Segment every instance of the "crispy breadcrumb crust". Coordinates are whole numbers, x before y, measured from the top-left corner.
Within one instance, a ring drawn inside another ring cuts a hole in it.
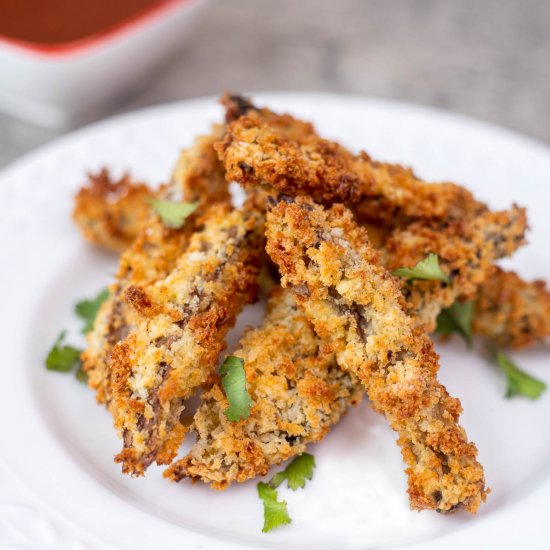
[[[451,183],[429,184],[417,178],[411,170],[398,165],[374,161],[366,152],[353,154],[337,143],[319,137],[312,126],[288,115],[277,115],[266,109],[256,109],[247,99],[226,95],[223,100],[226,107],[227,131],[223,140],[215,146],[226,169],[228,181],[236,181],[247,189],[259,185],[266,186],[291,195],[304,194],[321,203],[343,202],[355,211],[361,221],[375,221],[391,225],[417,219],[449,219],[483,211],[487,207],[475,199],[465,188]]]
[[[243,306],[256,298],[260,254],[263,241],[263,217],[253,208],[231,211],[229,205],[219,204],[210,207],[204,217],[203,228],[192,236],[187,251],[179,258],[175,268],[166,278],[148,286],[130,285],[125,289],[125,298],[143,317],[133,331],[113,348],[111,372],[115,425],[123,439],[123,449],[115,459],[122,464],[123,473],[139,475],[154,461],[160,464],[169,464],[177,453],[186,429],[179,421],[186,400],[212,376],[225,341],[225,337]]]
[[[211,135],[199,137],[191,147],[181,153],[170,184],[161,188],[156,196],[161,199],[184,202],[199,201],[201,205],[196,215],[190,217],[181,229],[168,229],[155,212],[151,210],[134,243],[121,255],[116,279],[110,286],[110,297],[102,304],[95,321],[93,330],[87,336],[88,346],[82,356],[84,370],[88,373],[89,386],[95,390],[98,402],[108,404],[110,400],[110,359],[113,346],[128,335],[131,329],[137,325],[141,315],[123,300],[125,289],[131,285],[146,285],[164,277],[174,268],[177,260],[184,251],[195,228],[197,219],[205,205],[228,200],[229,194],[222,166],[218,160],[212,145],[221,136],[221,127],[215,126]]]
[[[214,143],[218,141],[224,132],[224,126],[215,124],[210,134],[198,137],[190,148],[181,151],[171,176],[169,200],[180,202],[191,202],[198,201],[203,207],[215,202],[229,202],[231,197],[225,176],[224,169],[217,157],[216,152],[213,147]]]
[[[425,247],[417,249],[439,253],[442,269],[454,279],[452,288],[432,283],[417,283],[404,285],[404,292],[424,320],[425,327],[431,332],[434,328],[434,318],[442,308],[447,307],[456,299],[468,300],[464,296],[470,293],[472,287],[485,277],[476,291],[476,312],[473,325],[474,332],[499,346],[517,348],[525,348],[550,336],[550,294],[543,281],[526,282],[514,273],[504,273],[499,269],[493,284],[492,277],[494,266],[490,266],[488,273],[485,268],[493,255],[497,259],[510,254],[513,248],[520,244],[519,235],[523,222],[517,217],[517,223],[507,223],[502,229],[506,241],[502,242],[491,231],[487,231],[483,224],[495,217],[493,213],[483,212],[478,219],[466,218],[460,223],[464,230],[457,232],[457,223],[436,225],[431,222],[431,232],[436,235],[435,242],[429,238],[430,228],[424,237]],[[395,250],[385,250],[387,240],[393,249],[400,239],[415,240],[418,232],[426,232],[423,224],[411,224],[405,228],[393,228],[372,224],[362,224],[367,230],[371,244],[382,252],[382,258],[385,263],[401,267],[407,263],[414,265],[416,259],[422,259],[419,254],[403,251],[398,244]],[[438,234],[450,234],[457,244],[456,250],[466,251],[466,256],[443,257],[443,251],[436,243],[445,241]],[[474,243],[480,243],[482,265],[475,261],[470,272],[465,258],[471,257],[475,249]],[[115,226],[126,223],[129,218],[124,208],[119,208],[115,213],[111,212]],[[103,211],[89,212],[90,219],[97,216],[94,223],[99,223]],[[141,231],[146,221],[136,220]],[[427,292],[432,298],[423,298],[421,292]],[[455,269],[463,276],[456,280]],[[95,242],[99,245],[108,246],[106,242]],[[464,280],[468,291],[464,292],[463,285]],[[132,230],[138,232],[138,226]]]
[[[362,380],[373,406],[385,415],[399,436],[398,440],[407,469],[411,507],[415,509],[435,509],[445,513],[464,505],[473,514],[486,496],[483,468],[476,459],[477,450],[458,423],[461,407],[458,399],[452,398],[437,379],[438,357],[426,332],[407,314],[399,283],[381,266],[378,253],[369,246],[366,231],[356,224],[350,211],[338,204],[326,211],[307,197],[299,197],[293,202],[280,201],[268,212],[266,225],[267,251],[280,268],[283,286],[290,286],[313,324],[318,335],[335,346],[339,365]]]
[[[73,213],[73,220],[85,238],[93,244],[117,251],[121,251],[127,248],[137,236],[147,217],[149,208],[146,199],[153,196],[154,192],[146,184],[133,181],[127,173],[117,181],[110,176],[108,169],[104,168],[97,174],[89,174],[87,183],[81,188],[75,197]]]
[[[438,283],[418,281],[404,285],[404,293],[428,330],[433,332],[436,318],[441,309],[448,306],[456,299],[469,299],[492,270],[491,264],[502,257],[510,255],[524,240],[520,238],[525,224],[524,214],[516,208],[507,214],[508,220],[502,219],[506,215],[480,211],[478,217],[468,217],[438,224],[429,221],[396,228],[388,241],[389,229],[381,225],[367,224],[370,239],[377,248],[385,248],[382,259],[389,269],[413,265],[429,252],[438,253],[443,268],[453,280],[452,288]],[[538,281],[533,284],[509,277],[510,288],[503,288],[495,304],[495,287],[490,284],[478,288],[479,321],[475,325],[477,332],[501,346],[525,347],[547,336],[549,328],[545,290]],[[87,226],[94,228],[109,227],[124,228],[128,237],[136,234],[145,221],[143,216],[133,216],[134,194],[124,190],[135,188],[136,197],[140,192],[139,184],[133,185],[127,177],[117,183],[110,182],[107,173],[91,179],[92,189],[83,188],[77,197],[75,213],[85,204],[88,196],[96,197],[85,212]],[[226,122],[233,122],[250,112],[259,112],[262,119],[277,127],[280,132],[297,140],[315,132],[311,125],[286,115],[277,115],[266,109],[259,110],[248,100],[239,96],[226,94],[222,100],[226,108]],[[193,184],[188,188],[197,187],[197,183],[184,175],[188,172],[189,155],[181,154],[173,176]],[[111,233],[104,232],[110,238],[99,236],[94,239],[96,243],[111,248]],[[114,197],[121,197],[111,205],[107,197],[120,187]],[[540,304],[533,300],[534,294],[542,297]],[[220,186],[223,194],[227,194],[227,187]],[[204,195],[213,192],[205,188]],[[500,276],[499,283],[505,283]]]
[[[514,206],[509,210],[494,212],[486,211],[477,216],[441,223],[423,221],[414,223],[402,228],[396,228],[385,241],[382,251],[382,263],[390,271],[403,267],[412,267],[431,253],[437,254],[442,271],[450,278],[451,284],[435,281],[414,280],[410,281],[402,280],[402,291],[408,303],[409,312],[415,316],[428,332],[435,330],[437,317],[442,309],[449,306],[457,299],[466,300],[472,299],[476,294],[480,285],[493,273],[495,261],[510,255],[525,242],[525,232],[527,228],[526,214],[524,209]]]
[[[219,379],[201,397],[201,404],[194,416],[191,428],[199,435],[189,453],[166,470],[165,477],[177,482],[185,477],[202,480],[217,489],[225,488],[234,481],[243,482],[253,477],[265,475],[272,466],[304,452],[308,443],[320,441],[345,412],[347,406],[360,401],[364,391],[352,374],[342,371],[336,363],[335,356],[329,345],[320,341],[303,312],[298,308],[291,291],[278,287],[271,294],[267,304],[266,316],[259,327],[245,333],[233,355],[243,358],[248,391],[253,401],[250,417],[238,422],[229,422],[223,412],[229,406]]]
[[[250,113],[256,113],[264,121],[275,126],[278,132],[282,133],[288,138],[294,140],[299,140],[315,133],[314,127],[311,123],[297,119],[287,114],[278,114],[273,112],[267,108],[256,108],[248,98],[226,92],[222,97],[220,101],[225,109],[225,119],[226,125],[236,121],[241,117]]]
[[[374,162],[365,152],[355,156],[338,144],[319,138],[311,124],[256,107],[244,97],[225,95],[227,132],[216,148],[228,171],[227,179],[239,181],[246,188],[276,189],[292,195],[309,194],[326,205],[345,200],[381,251],[380,259],[346,209],[338,205],[326,211],[306,198],[284,199],[271,211],[269,251],[292,290],[276,288],[268,301],[266,317],[258,328],[246,332],[234,354],[244,359],[248,389],[254,403],[250,418],[234,423],[224,417],[227,402],[219,378],[213,372],[227,331],[242,305],[254,297],[256,285],[264,194],[255,194],[238,221],[228,205],[212,207],[204,216],[205,203],[229,201],[227,183],[212,144],[224,135],[221,126],[179,157],[171,182],[153,196],[174,201],[201,200],[201,208],[181,230],[167,230],[143,200],[153,192],[126,177],[114,182],[104,170],[76,196],[74,218],[86,237],[95,244],[119,250],[138,238],[121,259],[117,280],[111,287],[111,294],[99,313],[83,359],[99,401],[109,403],[125,445],[117,458],[126,473],[140,476],[151,463],[170,464],[187,430],[179,421],[185,400],[200,386],[206,387],[191,427],[199,436],[189,453],[165,472],[166,478],[202,480],[217,489],[267,473],[269,467],[305,451],[306,444],[321,440],[351,404],[361,399],[364,384],[376,409],[386,414],[398,435],[407,469],[411,507],[451,511],[462,505],[473,513],[486,496],[482,469],[476,459],[477,451],[457,422],[461,407],[437,381],[438,358],[424,329],[433,330],[438,312],[456,300],[477,299],[473,330],[499,345],[526,346],[549,335],[550,295],[541,280],[529,283],[494,267],[492,262],[513,252],[524,240],[526,223],[523,209],[491,213],[466,190],[453,184],[426,184],[402,166]],[[437,252],[443,270],[453,279],[450,286],[428,281],[398,282],[384,270],[414,265],[430,252]]]
[[[472,327],[474,333],[486,338],[498,346],[510,347],[518,349],[529,346],[550,336],[550,293],[544,281],[538,280],[527,282],[521,279],[516,273],[496,268],[486,282],[479,287],[476,298],[475,303]]]

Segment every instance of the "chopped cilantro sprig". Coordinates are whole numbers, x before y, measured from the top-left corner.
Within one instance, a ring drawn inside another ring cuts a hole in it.
[[[299,488],[304,488],[307,480],[311,480],[313,476],[313,470],[315,467],[315,461],[313,456],[307,453],[303,453],[286,466],[284,470],[275,474],[271,480],[267,483],[261,482],[257,484],[258,495],[262,499],[264,507],[264,525],[262,531],[267,532],[279,526],[290,523],[292,521],[288,513],[286,500],[279,501],[278,498],[277,488],[286,480],[289,488],[295,491]]]
[[[85,324],[82,329],[82,333],[87,334],[92,328],[99,309],[103,303],[109,296],[109,290],[105,287],[93,300],[86,299],[79,302],[75,305],[75,312],[80,318],[84,320]]]
[[[182,203],[168,201],[151,198],[148,198],[147,200],[160,217],[164,225],[172,229],[178,229],[183,226],[188,216],[195,212],[199,204],[198,202]]]
[[[424,259],[420,261],[413,267],[405,267],[394,270],[392,274],[410,280],[418,279],[423,280],[434,280],[443,282],[449,285],[451,282],[448,276],[441,270],[437,254],[431,253]]]
[[[446,335],[456,332],[462,336],[468,346],[472,346],[472,323],[474,307],[474,302],[461,303],[457,301],[449,307],[442,310],[437,319],[436,334]]]
[[[246,376],[244,368],[244,359],[233,356],[228,356],[220,367],[219,372],[222,377],[221,382],[229,404],[228,408],[223,412],[229,421],[234,422],[247,418],[250,414],[250,409],[253,403],[246,387]]]
[[[66,331],[62,331],[47,355],[45,363],[47,369],[63,373],[74,372],[76,378],[81,382],[86,383],[88,379],[88,375],[84,370],[80,357],[82,350],[70,345],[63,344],[66,336]],[[97,313],[102,303],[108,298],[109,294],[108,289],[103,289],[95,298],[90,300],[86,299],[77,303],[74,308],[75,313],[85,322],[81,332],[85,334],[90,331],[93,327]]]
[[[526,397],[533,400],[538,399],[546,389],[546,384],[542,381],[534,377],[522,370],[514,363],[501,351],[496,351],[495,356],[496,362],[505,374],[507,378],[507,387],[505,397],[510,398],[517,395]]]
[[[78,381],[87,384],[88,380],[88,375],[86,371],[84,370],[83,365],[84,364],[80,363],[78,368],[75,373],[75,376]]]
[[[263,502],[264,510],[264,525],[261,531],[265,533],[275,528],[282,525],[291,523],[291,519],[287,510],[287,504],[285,500],[279,501],[278,498],[278,494],[276,490],[268,484],[260,481],[257,486],[258,495]]]
[[[80,362],[80,358],[81,350],[69,345],[64,345],[64,341],[66,336],[66,331],[62,331],[56,340],[53,346],[49,352],[46,359],[46,368],[49,370],[61,372],[71,372]]]
[[[276,488],[280,486],[286,479],[287,485],[290,489],[295,490],[299,488],[304,488],[306,480],[311,480],[313,476],[313,470],[315,467],[315,461],[313,455],[305,453],[295,458],[283,471],[279,472],[273,477],[269,483],[271,487]]]

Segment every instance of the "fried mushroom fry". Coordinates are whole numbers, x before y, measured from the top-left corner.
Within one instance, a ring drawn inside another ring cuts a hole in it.
[[[178,260],[175,268],[166,278],[148,286],[130,285],[124,290],[125,299],[141,314],[141,320],[129,335],[115,346],[112,353],[113,414],[116,426],[123,439],[123,449],[116,458],[125,473],[141,476],[152,461],[165,465],[172,461],[184,437],[185,427],[179,422],[185,401],[211,377],[218,361],[218,356],[225,344],[225,337],[243,306],[255,299],[263,233],[263,217],[256,209],[230,210],[229,205],[218,204],[209,208],[202,221],[203,228],[191,237],[187,250]]]
[[[128,174],[117,180],[113,179],[105,167],[97,174],[89,174],[87,185],[81,188],[75,197],[75,203],[73,213],[74,222],[87,240],[96,245],[116,251],[121,251],[127,248],[134,240],[143,226],[148,214],[149,207],[146,199],[154,195],[154,191],[144,184],[133,181]]]
[[[520,349],[541,341],[550,336],[550,293],[544,281],[538,280],[527,282],[521,279],[516,273],[505,271],[496,267],[490,277],[479,287],[475,301],[472,329],[475,334],[482,336],[498,346]]]
[[[396,228],[386,240],[382,249],[382,263],[390,271],[403,267],[412,267],[432,252],[438,255],[440,267],[451,281],[450,285],[436,281],[402,281],[402,290],[408,304],[408,310],[430,333],[435,329],[437,316],[443,308],[450,306],[456,299],[467,300],[472,299],[476,294],[480,285],[493,273],[495,261],[510,255],[525,242],[525,233],[527,226],[525,210],[514,205],[510,210],[495,212],[486,211],[477,216],[443,223],[417,222],[402,228]]]
[[[87,336],[88,346],[82,356],[84,369],[88,374],[89,386],[95,390],[98,402],[109,405],[111,396],[110,363],[113,346],[128,335],[139,322],[140,314],[126,303],[123,298],[126,289],[131,285],[145,285],[166,277],[174,267],[177,260],[185,250],[196,227],[195,222],[206,204],[227,201],[229,194],[224,172],[212,146],[221,134],[221,127],[215,127],[211,135],[199,137],[191,147],[181,153],[170,184],[161,188],[155,198],[180,202],[200,201],[200,206],[196,215],[191,216],[181,229],[171,229],[166,227],[155,212],[151,209],[133,244],[121,255],[116,280],[111,284],[109,298],[102,304],[95,321],[93,330]]]
[[[422,283],[416,283],[405,288],[404,292],[419,313],[427,329],[433,331],[434,319],[442,308],[447,307],[459,296],[469,296],[472,288],[485,278],[477,290],[475,299],[476,309],[473,326],[474,332],[499,346],[518,349],[527,347],[550,336],[550,295],[543,281],[526,282],[514,273],[496,270],[493,281],[493,266],[489,266],[492,256],[494,260],[509,255],[520,242],[519,236],[523,223],[520,216],[509,216],[509,222],[501,228],[506,240],[499,242],[494,232],[488,229],[487,222],[496,217],[492,213],[482,212],[478,220],[465,218],[461,225],[463,231],[457,231],[457,223],[437,227],[433,223],[428,231],[435,239],[426,236],[424,248],[419,248],[413,253],[409,250],[404,253],[399,240],[415,240],[417,233],[426,231],[426,227],[421,224],[411,224],[405,228],[391,228],[365,223],[372,246],[382,251],[382,259],[388,265],[403,267],[406,262],[412,264],[421,259],[419,252],[434,251],[440,256],[440,262],[445,272],[452,275],[454,281],[452,287]],[[444,241],[443,235],[449,235],[457,244],[456,249],[466,252],[466,256],[453,255],[453,258],[443,257],[443,249],[436,244]],[[112,223],[117,226],[127,225],[129,218],[125,208],[119,203],[119,208],[111,213]],[[99,225],[103,210],[88,212],[90,225]],[[481,257],[469,264],[472,269],[466,269],[467,263],[464,258],[474,259],[475,243],[480,243]],[[186,157],[183,153],[179,160],[185,167]],[[108,247],[108,243],[97,241],[93,244]],[[461,264],[458,273],[461,277],[456,276],[456,263]],[[385,246],[386,240],[393,250],[387,250]],[[138,227],[133,227],[132,231],[138,232]],[[510,223],[514,217],[518,223]],[[136,224],[142,223],[135,217]]]
[[[376,162],[365,151],[355,155],[337,143],[319,137],[312,126],[287,115],[277,115],[266,109],[258,109],[243,97],[226,95],[223,101],[226,107],[228,124],[224,140],[215,146],[225,167],[229,181],[237,181],[246,189],[260,185],[293,195],[300,194],[311,196],[317,202],[327,204],[342,202],[354,210],[361,221],[393,225],[419,219],[455,219],[485,210],[485,205],[475,200],[471,193],[462,187],[451,183],[429,184],[416,177],[411,170],[398,165]]]
[[[171,465],[164,476],[176,482],[187,477],[201,480],[217,489],[225,488],[234,481],[241,482],[267,473],[270,467],[305,452],[307,444],[322,440],[333,425],[337,423],[349,404],[354,404],[360,401],[364,392],[361,386],[351,373],[342,371],[336,363],[335,356],[329,345],[320,341],[289,290],[278,287],[272,293],[268,301],[266,315],[260,327],[246,332],[234,354],[244,360],[248,391],[254,404],[249,417],[238,422],[231,422],[223,415],[228,403],[219,379],[201,397],[201,404],[194,416],[191,427],[199,436],[187,456]]]
[[[213,146],[224,133],[224,126],[217,124],[213,126],[210,134],[198,137],[193,145],[189,148],[181,151],[172,173],[167,200],[178,202],[193,202],[198,201],[202,207],[213,203],[230,201],[231,197],[225,176],[224,169],[219,160]]]
[[[426,332],[406,311],[399,284],[380,264],[378,253],[370,247],[365,230],[357,226],[350,211],[338,204],[326,210],[306,197],[299,197],[293,202],[280,201],[268,212],[266,227],[267,244],[266,249],[281,271],[283,286],[292,287],[298,302],[311,320],[318,335],[335,346],[337,362],[343,369],[356,375],[363,383],[373,406],[387,417],[392,427],[398,434],[398,440],[407,469],[411,507],[415,509],[433,509],[446,513],[464,505],[473,514],[486,496],[483,468],[476,459],[477,451],[458,422],[461,407],[458,399],[452,398],[437,379],[438,357]]]

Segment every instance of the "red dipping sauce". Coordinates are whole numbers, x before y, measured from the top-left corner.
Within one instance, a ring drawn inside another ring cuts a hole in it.
[[[114,30],[127,22],[137,19],[158,7],[174,2],[174,0],[0,0],[0,37],[29,44],[45,45],[53,47],[69,43],[82,41]]]

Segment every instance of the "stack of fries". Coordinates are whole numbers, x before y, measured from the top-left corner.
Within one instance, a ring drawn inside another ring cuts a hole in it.
[[[430,337],[440,312],[456,303],[475,302],[473,332],[498,346],[525,347],[550,334],[550,295],[542,282],[526,282],[494,265],[525,243],[526,213],[519,206],[494,213],[462,187],[449,183],[426,183],[401,166],[374,161],[364,152],[355,155],[338,144],[319,137],[311,124],[255,106],[246,98],[225,94],[226,121],[181,154],[169,184],[155,190],[126,178],[114,183],[104,171],[77,195],[74,218],[89,241],[121,251],[118,274],[97,316],[83,359],[90,386],[111,412],[124,446],[116,458],[125,473],[141,476],[152,463],[169,466],[164,475],[175,482],[185,478],[203,481],[218,489],[268,473],[269,468],[304,452],[308,444],[322,440],[351,404],[357,404],[366,392],[373,408],[383,414],[396,434],[406,468],[411,508],[448,512],[464,507],[474,514],[488,493],[476,448],[458,422],[462,407],[437,379],[439,360]],[[249,414],[229,419],[227,391],[217,370],[226,335],[244,306],[257,299],[260,272],[274,277],[264,319],[259,327],[248,329],[231,355],[242,360],[250,403]],[[166,223],[154,203],[192,205],[193,212],[181,223]],[[394,270],[412,268],[430,256],[436,260],[439,277],[398,277]],[[243,208],[232,208],[227,182],[238,182],[248,193]],[[175,462],[180,445],[189,430],[198,436],[187,455]],[[200,405],[192,417],[185,422],[185,402],[200,392]]]

